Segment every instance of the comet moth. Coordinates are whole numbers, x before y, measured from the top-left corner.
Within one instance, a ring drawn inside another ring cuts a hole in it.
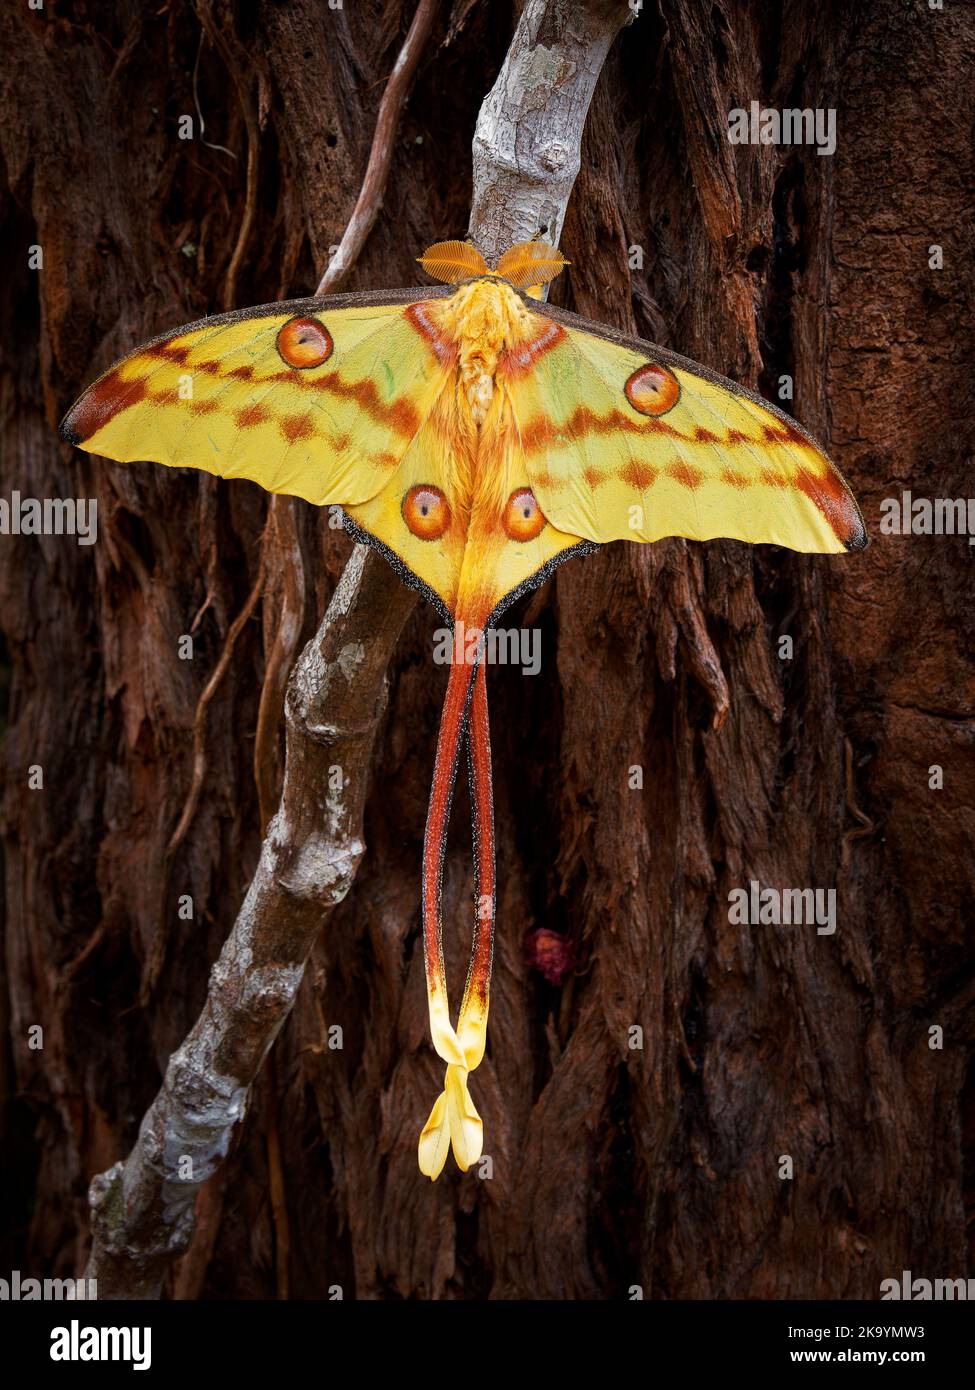
[[[613,540],[649,542],[671,535],[702,541],[722,537],[824,553],[860,550],[867,540],[859,508],[839,471],[800,425],[758,396],[682,357],[541,302],[537,294],[566,264],[558,250],[536,240],[511,247],[492,270],[471,243],[440,242],[420,259],[438,287],[290,301],[210,318],[151,341],[93,382],[60,426],[63,440],[116,461],[149,460],[252,481],[319,505],[340,504],[350,534],[372,545],[452,623],[475,635],[474,659],[451,665],[438,741],[422,858],[422,931],[431,1036],[446,1069],[444,1084],[418,1140],[419,1169],[436,1180],[450,1150],[465,1172],[482,1154],[482,1125],[467,1084],[485,1051],[495,912],[494,828],[484,634],[516,597],[539,583],[562,561]],[[452,1021],[442,950],[441,880],[451,797],[464,738],[469,749],[476,873],[471,963],[456,1022]]]

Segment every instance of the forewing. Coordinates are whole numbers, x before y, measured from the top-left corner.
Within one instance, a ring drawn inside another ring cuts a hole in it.
[[[670,535],[702,540],[720,537],[777,544],[802,552],[838,552],[863,548],[866,535],[859,509],[840,472],[802,427],[759,397],[689,361],[647,343],[602,332],[583,318],[547,308],[538,311],[539,336],[510,356],[503,367],[532,486],[548,519],[561,530],[599,542],[620,539],[651,541]]]
[[[274,492],[293,494],[316,504],[363,502],[384,487],[431,411],[449,373],[451,349],[424,329],[424,303],[431,293],[418,291],[293,301],[211,318],[151,341],[104,374],[76,402],[61,426],[62,437],[90,452],[121,461],[148,460],[179,467],[195,467],[226,478],[247,478]]]

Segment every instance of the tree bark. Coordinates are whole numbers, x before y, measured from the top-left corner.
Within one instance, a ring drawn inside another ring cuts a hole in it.
[[[888,496],[966,496],[974,441],[965,221],[971,178],[971,18],[958,8],[663,2],[637,12],[611,49],[595,93],[561,244],[572,265],[552,299],[670,346],[775,397],[781,375],[795,380],[794,414],[829,446],[861,500],[873,547],[838,561],[728,543],[612,546],[568,565],[509,617],[542,629],[541,675],[491,671],[500,893],[490,1052],[476,1075],[494,1178],[420,1179],[415,1135],[440,1078],[426,1035],[418,904],[420,849],[444,675],[430,660],[433,610],[412,610],[392,661],[365,806],[365,855],[352,889],[315,936],[304,981],[225,1164],[198,1196],[196,1236],[166,1286],[181,1297],[269,1297],[286,1285],[293,1296],[504,1298],[700,1297],[877,1297],[882,1277],[965,1275],[972,1180],[973,661],[966,539],[879,534],[879,503]],[[91,376],[151,333],[199,316],[226,295],[255,304],[314,286],[359,191],[381,93],[414,15],[413,1],[326,9],[310,0],[215,11],[230,48],[211,45],[191,4],[155,12],[122,0],[109,18],[72,6],[3,16],[0,199],[8,280],[1,386],[5,496],[98,496],[99,541],[0,536],[0,609],[7,702],[3,789],[5,1047],[0,1063],[8,1267],[58,1276],[82,1272],[87,1254],[87,1181],[130,1151],[171,1057],[190,1031],[258,860],[261,828],[252,754],[265,661],[261,623],[245,622],[206,714],[206,780],[185,838],[166,855],[191,786],[196,705],[255,581],[265,504],[256,487],[92,462],[57,445],[55,420]],[[467,231],[479,99],[500,73],[515,24],[506,8],[460,1],[438,18],[397,136],[388,192],[349,288],[414,283],[414,259],[430,241]],[[764,105],[837,108],[836,154],[726,142],[729,108]],[[728,892],[750,884],[837,889],[838,930],[730,924]],[[350,550],[325,517],[298,502],[294,529],[304,562],[302,643],[312,637]],[[462,979],[469,945],[470,834],[459,794],[444,891],[448,976]],[[558,936],[575,967],[555,984],[540,969],[539,928]],[[281,597],[272,587],[262,625],[270,647]],[[177,659],[178,636],[193,632],[193,661]],[[535,203],[509,229],[532,235]]]

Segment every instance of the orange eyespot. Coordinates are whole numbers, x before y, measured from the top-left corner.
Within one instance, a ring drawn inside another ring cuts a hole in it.
[[[546,524],[546,520],[532,491],[527,488],[516,490],[509,498],[503,513],[503,526],[510,539],[523,542],[529,541],[538,536]]]
[[[680,387],[677,378],[669,369],[653,363],[649,363],[634,371],[625,384],[625,394],[631,405],[640,413],[654,417],[662,415],[672,409],[679,399]]]
[[[444,494],[432,485],[422,484],[413,487],[405,494],[402,504],[402,514],[405,522],[412,534],[423,540],[433,540],[442,536],[450,524],[451,512]]]
[[[276,343],[279,354],[289,366],[299,369],[304,369],[321,365],[331,356],[334,346],[332,336],[319,320],[311,317],[297,317],[286,322],[278,332]]]

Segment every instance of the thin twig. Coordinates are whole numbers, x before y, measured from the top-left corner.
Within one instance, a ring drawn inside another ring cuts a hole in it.
[[[205,30],[201,23],[201,32],[193,71],[192,86],[195,106],[199,123],[201,143],[214,150],[225,153],[236,162],[238,156],[225,146],[208,141],[204,137],[205,123],[199,99],[198,88],[199,65],[205,38]]]
[[[420,0],[405,42],[389,79],[380,105],[371,152],[359,196],[338,248],[320,280],[316,293],[320,296],[338,290],[356,261],[382,206],[400,120],[413,78],[439,5],[439,0]]]
[[[266,659],[254,748],[253,767],[258,794],[261,836],[265,834],[279,796],[277,748],[287,682],[297,651],[305,616],[305,577],[293,498],[275,495],[270,501],[261,550],[259,581],[240,616],[246,621],[270,575],[281,574],[283,584],[277,630]],[[318,293],[324,293],[352,268],[375,221],[385,191],[399,119],[437,7],[436,0],[422,0],[382,100],[364,182],[337,257],[325,271]],[[201,6],[201,21],[234,77],[248,135],[247,189],[244,214],[225,280],[223,308],[235,307],[237,277],[256,212],[259,135],[250,97],[240,73],[241,58],[218,31],[208,11]],[[199,702],[194,723],[194,766],[190,793],[169,850],[170,858],[184,837],[196,811],[206,769],[205,737],[206,709],[227,670],[239,627],[236,622],[228,635],[221,658]],[[279,1298],[287,1298],[290,1238],[272,1089],[267,1112],[267,1146],[275,1237],[276,1284]],[[146,981],[150,989],[161,968],[166,934],[161,929],[149,961]]]
[[[197,811],[207,768],[207,749],[206,740],[208,708],[229,668],[238,637],[253,613],[264,587],[264,550],[262,546],[255,581],[243,607],[230,626],[219,658],[198,700],[193,723],[193,761],[191,782],[179,821],[166,848],[162,866],[162,891],[159,915],[141,973],[139,993],[140,1008],[148,1006],[165,963],[170,937],[170,916],[164,908],[176,854],[187,834]]]
[[[278,740],[288,676],[294,661],[305,618],[305,578],[304,561],[298,537],[294,498],[276,494],[270,500],[267,525],[262,540],[262,554],[265,576],[281,575],[283,584],[277,629],[274,640],[267,654],[254,744],[253,765],[259,805],[262,836],[276,805],[278,794]]]
[[[247,134],[247,160],[244,211],[235,244],[225,276],[222,300],[224,311],[236,308],[236,288],[240,268],[256,216],[259,154],[259,126],[249,84],[244,76],[245,69],[250,69],[246,51],[235,40],[231,42],[216,22],[206,0],[198,0],[197,11],[202,27],[220,54],[226,68],[234,83]]]
[[[248,104],[243,113],[247,132],[247,160],[245,206],[236,244],[226,273],[223,296],[223,308],[228,311],[236,307],[238,275],[256,214],[258,184],[259,132],[256,116]]]
[[[843,835],[841,843],[841,865],[845,869],[849,866],[851,845],[856,840],[867,837],[875,831],[877,825],[861,810],[856,801],[855,771],[853,746],[849,738],[844,738],[845,769],[845,796],[847,809],[859,823],[859,828],[849,830]]]
[[[244,605],[230,626],[220,657],[198,701],[193,728],[193,768],[191,784],[180,820],[172,834],[167,850],[168,855],[174,854],[184,839],[195,813],[206,770],[206,757],[205,742],[207,709],[229,666],[238,636],[251,616],[262,593],[265,575],[264,550],[262,546],[257,575]]]
[[[304,622],[305,580],[293,498],[275,495],[271,500],[262,551],[266,576],[276,571],[284,577],[277,631],[266,660],[254,749],[254,772],[258,793],[262,837],[277,800],[277,744],[286,688]],[[421,1],[381,103],[365,178],[337,255],[323,273],[317,292],[320,296],[334,289],[355,263],[379,212],[391,165],[391,154],[400,117],[439,0]],[[272,1086],[267,1108],[267,1148],[275,1242],[276,1287],[279,1298],[287,1298],[290,1236],[277,1126],[276,1095]]]
[[[289,1298],[290,1252],[290,1232],[283,1167],[281,1156],[278,1116],[278,1091],[275,1053],[273,1048],[267,1057],[265,1081],[265,1118],[269,1197],[275,1237],[275,1283],[277,1300],[285,1301]]]

